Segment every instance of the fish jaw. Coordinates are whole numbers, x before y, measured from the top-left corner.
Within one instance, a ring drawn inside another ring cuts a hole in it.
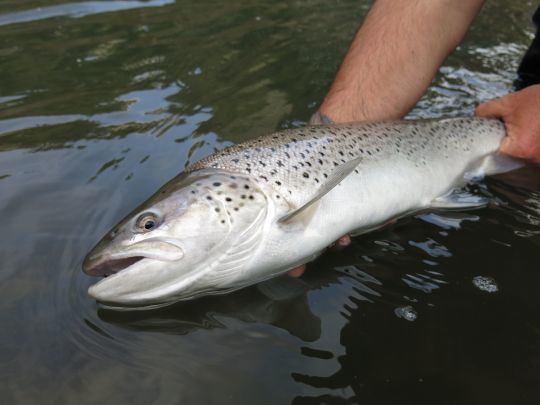
[[[163,304],[170,301],[171,285],[176,285],[184,279],[188,278],[190,274],[180,275],[175,271],[179,264],[172,262],[167,262],[146,257],[136,261],[127,267],[118,272],[107,277],[92,286],[87,290],[90,296],[100,302],[112,307],[140,307],[155,304]]]

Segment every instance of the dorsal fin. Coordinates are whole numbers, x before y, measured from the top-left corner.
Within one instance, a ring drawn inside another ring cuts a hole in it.
[[[302,213],[334,188],[346,177],[352,172],[361,161],[362,157],[357,157],[338,166],[336,166],[324,183],[320,187],[312,198],[302,206],[290,212],[278,220],[278,222],[283,223],[290,221],[294,217]]]

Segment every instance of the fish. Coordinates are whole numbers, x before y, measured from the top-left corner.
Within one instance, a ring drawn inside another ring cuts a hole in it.
[[[519,164],[504,157],[497,151],[506,133],[504,124],[500,120],[471,117],[455,118],[316,125],[280,131],[225,148],[191,165],[167,183],[104,236],[84,259],[83,270],[89,275],[106,277],[89,288],[88,293],[104,307],[121,310],[154,308],[207,295],[226,293],[274,278],[317,257],[329,245],[343,235],[370,232],[397,218],[430,209],[449,209],[460,210],[483,207],[487,200],[460,189],[469,181],[516,168]]]

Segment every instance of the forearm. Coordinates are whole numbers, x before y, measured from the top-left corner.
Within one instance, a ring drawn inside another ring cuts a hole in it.
[[[454,48],[460,43],[474,18],[483,4],[485,0],[377,0],[368,14],[356,35],[351,46],[325,99],[320,108],[320,112],[336,122],[400,118],[410,111],[425,92],[443,61]]]

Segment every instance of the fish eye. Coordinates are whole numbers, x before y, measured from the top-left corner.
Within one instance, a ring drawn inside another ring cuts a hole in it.
[[[153,213],[144,213],[139,216],[139,217],[136,222],[136,226],[139,231],[146,232],[150,231],[154,229],[158,226],[159,226],[159,218]]]

